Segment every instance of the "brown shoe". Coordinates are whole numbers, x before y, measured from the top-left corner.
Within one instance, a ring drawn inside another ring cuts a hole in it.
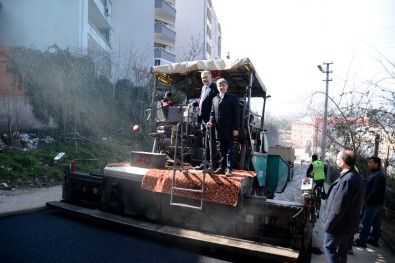
[[[212,173],[217,174],[222,174],[222,175],[226,174],[226,173],[225,169],[222,169],[220,168],[216,170]]]

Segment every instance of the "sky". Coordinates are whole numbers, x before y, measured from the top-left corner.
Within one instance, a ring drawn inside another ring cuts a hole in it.
[[[390,0],[244,0],[212,0],[213,6],[222,30],[222,55],[223,59],[229,52],[231,58],[250,58],[259,76],[264,83],[268,90],[268,95],[273,96],[268,100],[267,109],[271,115],[279,115],[306,112],[306,104],[311,94],[317,91],[325,92],[325,81],[326,75],[319,70],[317,65],[334,62],[329,69],[334,71],[330,75],[329,90],[328,95],[334,97],[340,93],[347,80],[347,85],[355,86],[362,82],[376,77],[383,72],[383,68],[378,64],[379,52],[395,63],[395,1]],[[325,95],[320,97],[324,101]]]

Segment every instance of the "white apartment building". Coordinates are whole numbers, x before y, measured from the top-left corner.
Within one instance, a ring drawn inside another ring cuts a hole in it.
[[[153,24],[155,12],[154,0],[146,1],[130,0],[14,0],[0,0],[1,5],[0,16],[0,45],[13,46],[22,46],[44,50],[54,44],[62,48],[68,48],[73,52],[89,53],[94,59],[100,70],[107,74],[110,69],[111,57],[118,59],[114,63],[124,63],[130,53],[143,55],[147,58],[142,60],[149,68],[153,63],[154,29]]]
[[[185,53],[191,53],[191,43],[196,43],[195,51],[200,51],[188,59],[215,59],[220,58],[221,48],[221,28],[210,0],[104,0],[0,0],[1,5],[0,14],[0,45],[11,46],[22,46],[44,50],[55,44],[62,49],[68,48],[73,52],[84,54],[88,53],[93,57],[99,73],[108,74],[113,64],[112,74],[115,78],[127,76],[127,72],[121,71],[134,59],[140,63],[144,63],[148,68],[154,65],[165,64],[186,59]]]
[[[176,33],[175,29],[176,17],[180,12],[176,12],[175,0],[155,0],[155,21],[154,28],[155,26],[154,53],[155,65],[161,65],[170,63],[175,62],[176,58],[175,52],[176,44]]]
[[[201,59],[220,58],[221,34],[220,27],[210,0],[61,0],[0,0],[0,52],[4,52],[15,46],[21,46],[46,51],[51,45],[56,45],[62,49],[68,48],[73,54],[89,54],[93,59],[98,74],[111,75],[113,79],[128,78],[133,80],[133,70],[140,70],[137,74],[147,72],[151,66],[175,62],[178,55],[181,61],[183,53],[192,39],[199,39],[199,49],[202,53],[192,59]],[[26,112],[23,118],[27,120],[35,118],[26,99],[15,85],[14,76],[7,71],[7,56],[0,56],[0,92],[1,100],[24,102],[25,107],[22,111]],[[35,126],[24,120],[28,127]],[[179,30],[176,35],[176,20]]]
[[[136,67],[144,67],[148,70],[154,63],[154,41],[155,37],[153,24],[155,19],[155,0],[100,0],[111,4],[112,10],[111,14],[112,20],[112,28],[111,47],[113,55],[113,74],[114,78],[131,78],[132,73],[131,70]]]
[[[175,27],[177,33],[176,38],[176,48],[175,52],[177,61],[208,59],[219,59],[221,56],[221,28],[216,16],[211,0],[176,0],[177,17]]]

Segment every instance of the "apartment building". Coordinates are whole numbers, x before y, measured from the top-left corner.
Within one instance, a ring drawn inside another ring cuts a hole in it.
[[[44,50],[54,44],[63,49],[68,48],[73,52],[92,55],[100,73],[105,74],[110,74],[111,62],[123,64],[130,54],[143,54],[146,59],[141,59],[149,68],[153,63],[154,29],[152,25],[154,20],[155,10],[153,1],[123,0],[42,0],[0,0],[2,7],[0,11],[0,45],[13,46],[22,46]]]
[[[177,33],[176,38],[176,48],[175,52],[177,61],[182,61],[206,59],[217,59],[221,58],[221,27],[212,4],[211,0],[201,0],[197,1],[183,0],[176,0],[177,17],[175,27]]]
[[[316,153],[321,151],[320,144],[321,146],[321,137],[319,136],[319,132],[322,131],[322,118],[315,118],[305,117],[301,119],[293,122],[292,121],[291,130],[291,138],[292,144],[295,149],[295,154],[297,159],[310,160],[311,154]]]
[[[156,9],[154,0],[145,1],[133,0],[101,0],[111,5],[112,28],[111,47],[113,56],[112,57],[113,64],[112,75],[115,79],[124,78],[134,79],[133,74],[133,69],[140,68],[149,69],[154,63],[154,22]]]
[[[41,50],[45,50],[50,46],[55,44],[61,48],[68,48],[73,52],[80,53],[87,52],[90,47],[88,43],[92,44],[93,39],[97,44],[95,50],[110,51],[110,41],[111,21],[109,16],[105,16],[103,3],[99,0],[96,4],[91,1],[80,0],[68,1],[62,1],[58,0],[52,1],[39,0],[35,1],[23,0],[1,0],[2,6],[0,13],[0,44],[8,46],[24,46]],[[108,63],[104,68],[109,66]]]
[[[155,33],[154,42],[154,57],[155,65],[161,65],[171,63],[176,61],[176,56],[175,52],[176,44],[176,30],[175,32],[176,14],[180,14],[176,11],[175,0],[155,0],[155,20],[154,29]]]
[[[128,73],[122,71],[133,58],[147,67],[183,60],[198,59],[215,59],[220,58],[221,48],[221,30],[211,0],[148,0],[142,1],[134,0],[0,0],[1,5],[0,16],[0,45],[11,46],[22,46],[45,50],[54,43],[61,48],[68,48],[73,52],[91,55],[97,66],[99,73],[109,74],[111,70],[114,77],[124,77]],[[194,56],[185,57],[190,54],[193,48]]]
[[[140,70],[147,73],[151,66],[167,64],[176,61],[177,53],[182,54],[184,49],[184,44],[191,39],[202,39],[199,48],[201,55],[193,58],[197,59],[220,58],[220,27],[210,0],[109,0],[0,0],[0,47],[2,52],[16,46],[21,46],[46,51],[51,45],[56,45],[62,49],[68,48],[73,54],[89,54],[95,63],[97,74],[111,75],[115,79],[126,78],[133,79],[133,70]],[[24,105],[24,119],[34,119],[28,100],[22,93],[17,91],[15,78],[6,71],[7,57],[1,56],[0,80],[8,80],[0,82],[0,94],[2,102],[6,98],[8,104],[18,102],[18,105]],[[179,31],[176,35],[176,21],[178,21]]]

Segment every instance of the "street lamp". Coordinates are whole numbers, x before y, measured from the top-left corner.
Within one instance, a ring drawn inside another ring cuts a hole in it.
[[[326,139],[327,122],[327,118],[328,98],[328,89],[329,81],[332,81],[332,79],[329,79],[329,73],[333,73],[333,70],[329,71],[329,66],[334,63],[332,62],[327,63],[323,62],[324,65],[326,65],[326,69],[325,71],[321,65],[318,65],[318,68],[321,72],[326,74],[326,79],[323,81],[326,81],[325,103],[324,112],[323,126],[322,135],[322,141],[321,152],[322,150],[321,156],[321,160],[325,162]]]

